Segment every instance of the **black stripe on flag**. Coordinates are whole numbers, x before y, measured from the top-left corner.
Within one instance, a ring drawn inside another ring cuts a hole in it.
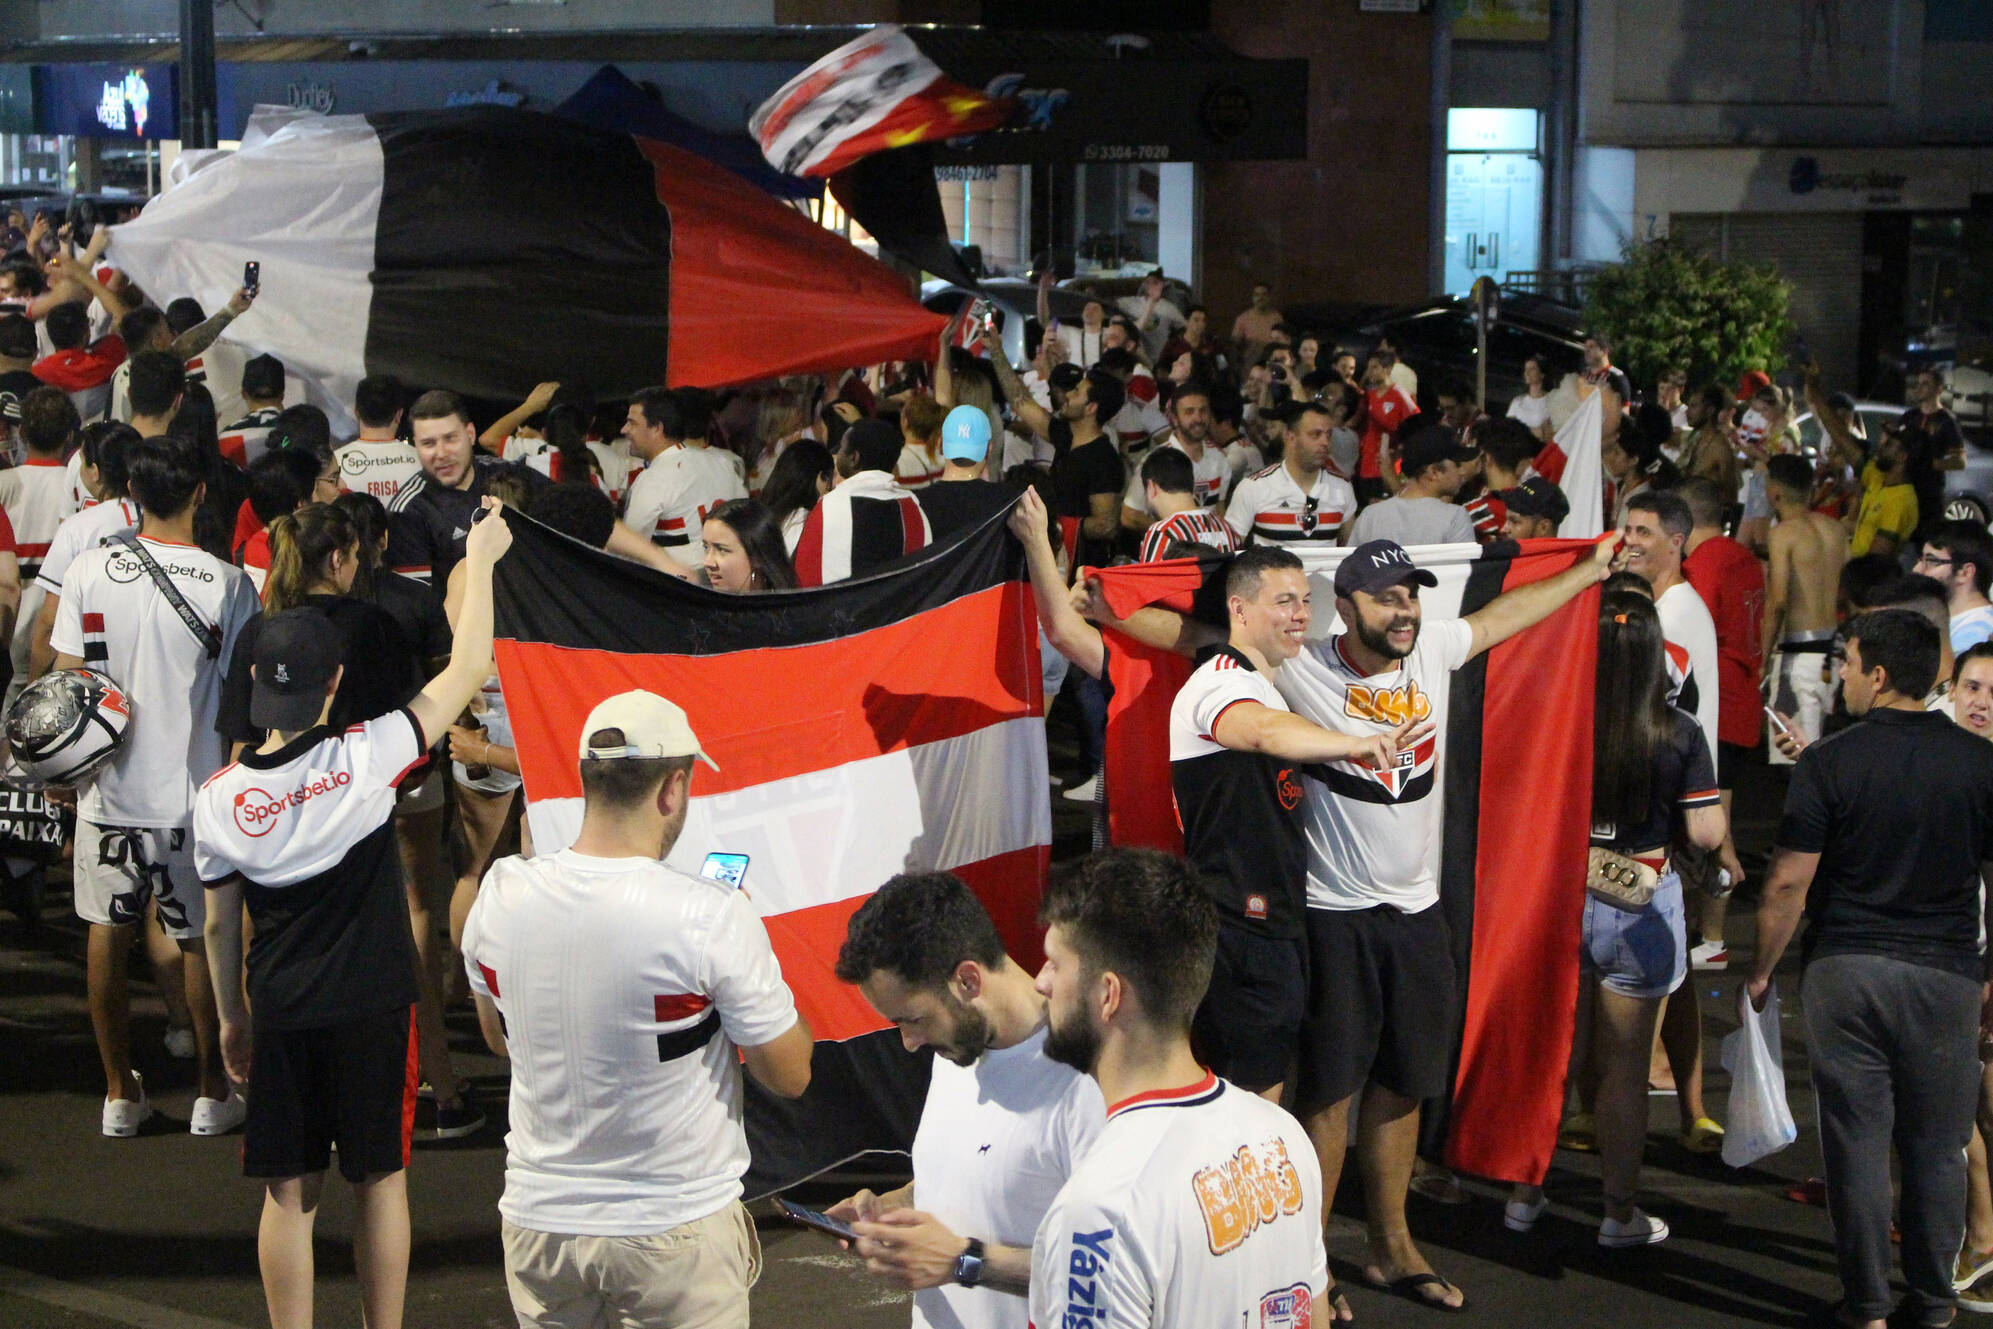
[[[378,114],[367,117],[381,144],[383,163],[365,354],[367,373],[392,373],[411,383],[444,386],[474,396],[510,398],[522,363],[541,379],[583,384],[608,397],[665,382],[671,241],[670,215],[658,199],[653,169],[630,136],[506,107],[482,106],[450,110]],[[493,342],[508,342],[508,354],[493,355]]]
[[[1023,552],[1007,531],[1007,506],[961,537],[898,560],[865,577],[813,589],[734,596],[697,586],[581,544],[508,508],[503,513],[515,533],[512,547],[495,571],[495,608],[500,637],[570,648],[639,654],[714,655],[767,647],[771,640],[795,646],[832,641],[898,623],[934,608],[1022,577]],[[589,587],[586,601],[574,594],[576,586]]]

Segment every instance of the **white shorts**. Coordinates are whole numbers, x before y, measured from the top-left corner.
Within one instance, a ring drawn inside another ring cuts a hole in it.
[[[157,900],[158,921],[167,936],[182,940],[201,937],[205,920],[204,890],[194,870],[192,826],[168,828],[101,827],[78,817],[74,861],[74,905],[79,918],[93,924],[126,925],[141,921],[147,900]]]
[[[1791,719],[1794,732],[1805,744],[1819,741],[1824,718],[1832,711],[1836,670],[1828,653],[1809,642],[1813,649],[1780,652],[1775,657],[1772,708]],[[1792,765],[1791,760],[1779,752],[1776,742],[1769,742],[1768,760],[1771,765]],[[1767,719],[1768,740],[1770,723]]]

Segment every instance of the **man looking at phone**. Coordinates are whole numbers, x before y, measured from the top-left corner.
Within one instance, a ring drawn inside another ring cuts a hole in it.
[[[1032,1241],[1041,1219],[1104,1123],[1104,1104],[1095,1080],[1046,1056],[1046,1008],[1028,973],[1011,959],[982,904],[959,879],[943,871],[897,875],[873,894],[853,916],[835,968],[840,980],[856,984],[878,1012],[895,1023],[909,1051],[929,1047],[937,1054],[913,1150],[914,1181],[882,1196],[863,1189],[827,1212],[852,1226],[870,1270],[914,1290],[914,1329],[1025,1329]]]
[[[748,1294],[762,1263],[752,1222],[739,1201],[748,1162],[738,1061],[772,1094],[797,1098],[809,1084],[813,1039],[784,982],[762,921],[733,886],[684,874],[663,863],[685,826],[694,759],[711,764],[678,705],[649,692],[632,690],[598,703],[582,726],[579,756],[585,807],[582,828],[572,847],[554,854],[501,859],[488,872],[465,924],[462,949],[486,1044],[513,1063],[506,1182],[500,1205],[508,1289],[521,1327],[608,1323],[656,1326],[747,1326]]]

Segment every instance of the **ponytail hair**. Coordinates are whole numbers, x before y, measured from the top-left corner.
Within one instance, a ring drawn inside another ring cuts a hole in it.
[[[569,403],[552,406],[545,414],[543,434],[553,454],[552,459],[556,482],[588,484],[591,476],[600,474],[600,463],[586,442],[588,415],[580,408]]]
[[[265,612],[274,613],[303,605],[312,586],[327,578],[329,561],[334,553],[354,550],[358,532],[348,514],[332,504],[316,504],[279,516],[269,527],[272,561],[263,596]]]

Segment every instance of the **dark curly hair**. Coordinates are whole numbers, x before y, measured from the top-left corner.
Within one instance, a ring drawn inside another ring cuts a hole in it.
[[[1004,944],[983,905],[959,878],[946,871],[897,874],[872,894],[853,915],[835,965],[836,976],[845,983],[860,983],[882,969],[914,988],[943,987],[963,960],[973,960],[989,969],[999,967],[1007,957]]]

